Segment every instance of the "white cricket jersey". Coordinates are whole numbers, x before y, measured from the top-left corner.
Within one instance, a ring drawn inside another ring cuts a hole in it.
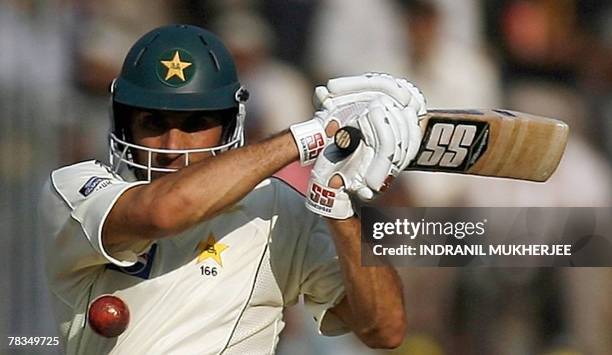
[[[306,210],[301,196],[281,181],[273,178],[263,181],[242,200],[222,215],[202,223],[178,235],[158,240],[153,243],[139,242],[108,250],[101,243],[101,233],[104,220],[117,199],[127,189],[145,183],[126,181],[99,162],[89,161],[54,170],[44,190],[40,207],[43,230],[46,234],[47,272],[54,308],[67,354],[111,353],[116,354],[273,354],[284,324],[282,316],[283,307],[295,304],[302,293],[307,308],[314,317],[322,334],[334,335],[346,332],[346,327],[333,314],[325,312],[343,299],[344,291],[337,257],[325,221]],[[113,294],[124,300],[131,315],[128,329],[117,338],[108,339],[95,334],[87,323],[86,315],[89,303],[101,294]]]

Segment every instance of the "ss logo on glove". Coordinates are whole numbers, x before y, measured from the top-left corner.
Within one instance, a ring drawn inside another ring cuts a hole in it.
[[[317,157],[325,146],[325,141],[320,133],[317,133],[313,135],[305,138],[307,147],[308,149],[308,159],[313,159]]]
[[[326,189],[322,186],[315,183],[313,183],[311,188],[310,195],[310,201],[321,206],[330,208],[333,206],[335,198],[335,193],[332,191]]]

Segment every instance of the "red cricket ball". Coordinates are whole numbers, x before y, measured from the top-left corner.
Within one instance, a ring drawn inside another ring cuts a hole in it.
[[[90,304],[88,312],[88,319],[90,327],[98,334],[108,338],[116,337],[124,332],[128,325],[130,316],[128,308],[124,301],[117,297],[112,295],[102,295],[97,298]]]

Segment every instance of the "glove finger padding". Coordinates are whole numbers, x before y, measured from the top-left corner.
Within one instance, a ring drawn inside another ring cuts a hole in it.
[[[409,106],[413,107],[419,116],[426,114],[426,104],[425,99],[421,91],[414,85],[405,79],[401,78],[395,78],[391,75],[380,73],[367,73],[362,75],[339,78],[329,80],[326,87],[318,87],[315,91],[314,103],[316,107],[321,107],[323,103],[330,98],[337,100],[341,97],[346,95],[359,93],[360,94],[370,93],[372,95],[381,95],[390,97],[397,102],[400,107]]]
[[[375,153],[371,164],[367,169],[365,179],[367,186],[379,193],[384,187],[386,179],[394,169],[393,165],[396,143],[400,141],[400,137],[397,137],[393,130],[388,113],[381,101],[377,100],[370,105],[368,114],[360,117],[358,121],[362,127],[369,125],[373,134],[364,134],[364,138],[368,146],[373,147]]]
[[[322,122],[328,122],[335,121],[339,127],[344,127],[346,123],[352,120],[361,114],[368,106],[371,102],[384,96],[384,94],[377,92],[357,92],[335,97],[330,96],[317,98],[314,103],[323,115],[316,117]],[[315,96],[319,93],[328,93],[323,95],[328,95],[329,93],[325,87],[320,87],[315,90]]]
[[[315,88],[314,105],[316,109],[323,109],[331,111],[337,109],[342,106],[360,102],[368,102],[379,97],[384,96],[384,93],[373,91],[369,91],[349,92],[341,94],[333,94],[329,92],[327,87],[323,86],[319,86]]]
[[[409,126],[409,141],[408,148],[405,160],[399,170],[404,170],[417,155],[422,141],[423,134],[419,125],[419,119],[414,111],[409,107],[408,107],[401,111],[405,118],[408,122]]]
[[[409,137],[408,126],[402,123],[402,116],[397,111],[401,110],[393,105],[389,105],[391,106],[387,106],[388,114],[388,118],[390,122],[392,129],[396,136],[400,140],[395,142],[394,151],[394,155],[392,163],[396,166],[400,167],[406,158]]]
[[[421,132],[415,111],[410,107],[402,109],[398,108],[391,100],[380,99],[372,102],[366,111],[358,118],[356,123],[362,134],[365,145],[372,148],[374,153],[370,165],[359,171],[365,174],[361,180],[365,182],[365,190],[363,185],[347,186],[347,191],[355,193],[364,201],[372,200],[379,193],[383,192],[389,187],[389,183],[407,166],[417,153],[421,139]]]
[[[396,132],[398,132],[401,137],[401,150],[403,151],[398,162],[394,161],[399,171],[404,170],[414,158],[418,152],[422,136],[422,132],[418,123],[419,121],[414,110],[412,108],[408,107],[401,109],[396,107],[392,107],[388,110],[391,117],[391,121]]]
[[[409,104],[412,96],[412,92],[408,92],[402,87],[398,85],[393,77],[387,75],[375,74],[364,74],[364,75],[332,79],[328,81],[327,86],[329,93],[335,97],[347,94],[359,92],[378,92],[382,94],[388,95],[398,102],[400,105],[405,106]]]
[[[413,108],[418,116],[422,116],[427,113],[426,106],[426,100],[423,94],[420,89],[410,82],[403,78],[400,78],[395,80],[403,89],[408,90],[411,94],[411,99],[409,103],[405,106]]]

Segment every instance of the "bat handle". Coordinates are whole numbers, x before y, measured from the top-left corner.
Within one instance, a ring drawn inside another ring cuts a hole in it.
[[[345,155],[349,155],[354,152],[357,148],[360,142],[363,138],[363,135],[359,129],[354,127],[347,126],[342,128],[341,128],[335,133],[334,137],[334,141],[339,150]]]

